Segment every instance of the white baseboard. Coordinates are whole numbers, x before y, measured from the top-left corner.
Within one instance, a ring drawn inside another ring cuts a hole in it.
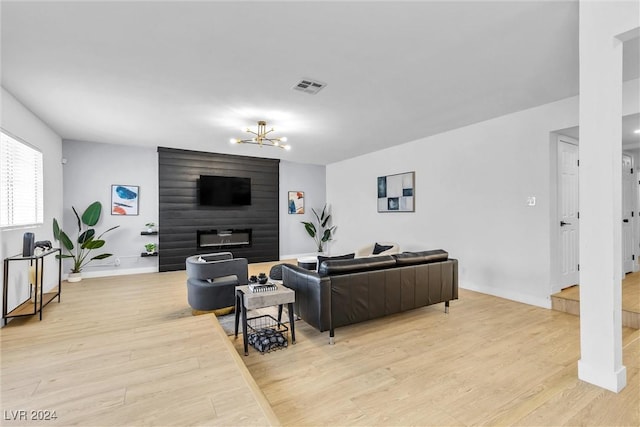
[[[91,272],[82,271],[82,278],[93,278],[114,276],[129,275],[135,274],[156,273],[158,272],[158,266],[152,267],[137,268],[127,269],[115,269],[95,271]],[[64,274],[62,278],[64,280],[68,279],[68,274]]]
[[[316,252],[312,253],[306,253],[290,254],[286,254],[280,255],[280,260],[284,260],[297,259],[303,257],[316,256],[319,254]]]
[[[551,302],[550,297],[542,298],[503,289],[476,285],[472,283],[466,282],[464,284],[460,283],[459,286],[460,288],[478,292],[527,304],[544,308],[551,309]]]

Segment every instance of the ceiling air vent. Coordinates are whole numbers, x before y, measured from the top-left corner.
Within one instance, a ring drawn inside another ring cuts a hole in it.
[[[316,80],[308,79],[301,79],[292,89],[310,94],[315,94],[319,92],[323,88],[327,85],[327,84]]]

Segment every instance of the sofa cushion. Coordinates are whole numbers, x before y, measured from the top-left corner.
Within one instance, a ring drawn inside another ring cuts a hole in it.
[[[355,257],[355,253],[352,253],[343,255],[327,257],[319,255],[318,255],[317,259],[317,263],[318,267],[322,264],[322,262],[330,260],[335,260],[354,259]]]
[[[390,249],[393,248],[393,245],[381,245],[376,242],[372,251],[373,256],[374,255],[377,255]]]
[[[390,255],[386,255],[384,256],[378,256],[363,258],[333,260],[329,260],[322,263],[319,268],[318,275],[323,276],[336,275],[354,273],[363,271],[374,270],[392,267],[396,265],[396,260]]]
[[[435,262],[444,261],[448,259],[448,252],[438,249],[439,250],[434,250],[415,252],[404,252],[400,254],[392,255],[395,259],[398,266],[412,265],[430,263]]]

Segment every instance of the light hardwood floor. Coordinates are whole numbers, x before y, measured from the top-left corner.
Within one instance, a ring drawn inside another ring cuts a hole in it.
[[[640,272],[626,274],[622,282],[622,314],[622,325],[636,329],[640,329]],[[580,289],[579,285],[575,285],[562,290],[562,291],[551,296],[552,305],[553,309],[563,312],[579,316],[580,310]]]
[[[1,389],[2,425],[80,425],[84,426],[141,425],[279,425],[278,420],[213,315],[193,316],[186,300],[186,273],[179,272],[86,279],[79,283],[63,283],[62,303],[53,302],[45,308],[41,323],[36,317],[15,319],[0,331],[2,361],[0,375]],[[57,418],[51,421],[31,420],[31,410],[55,411]],[[27,422],[20,419],[20,411],[26,411]]]
[[[503,425],[556,426],[560,425],[635,426],[640,425],[640,331],[624,327],[624,363],[627,369],[628,386],[618,395],[576,379],[579,356],[579,321],[577,317],[460,289],[460,299],[451,303],[451,313],[444,315],[442,304],[338,329],[334,346],[328,345],[328,334],[318,332],[301,321],[296,324],[297,344],[285,350],[263,355],[252,352],[245,359],[247,366],[284,425],[427,425],[446,426]],[[241,352],[241,343],[235,342],[236,349]]]
[[[623,328],[624,357],[629,385],[618,395],[578,380],[579,321],[577,317],[463,290],[447,316],[441,304],[335,330],[336,344],[329,347],[327,333],[319,333],[301,321],[296,324],[297,345],[262,356],[251,349],[248,357],[241,356],[253,380],[233,370],[222,373],[214,369],[229,361],[228,343],[241,353],[242,342],[231,337],[218,340],[212,315],[192,316],[186,301],[184,272],[86,279],[78,284],[65,284],[62,304],[53,303],[45,309],[42,323],[35,318],[15,321],[0,331],[2,343],[2,411],[22,409],[57,409],[59,418],[49,425],[226,425],[278,423],[250,390],[254,379],[282,425],[540,425],[639,425],[640,421],[640,331]],[[24,425],[3,420],[3,425]]]

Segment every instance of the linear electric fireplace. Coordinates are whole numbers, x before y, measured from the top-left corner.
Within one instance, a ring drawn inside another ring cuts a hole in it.
[[[211,248],[216,249],[232,248],[247,247],[251,246],[252,229],[225,229],[223,230],[197,230],[197,242],[198,248],[207,249]]]

